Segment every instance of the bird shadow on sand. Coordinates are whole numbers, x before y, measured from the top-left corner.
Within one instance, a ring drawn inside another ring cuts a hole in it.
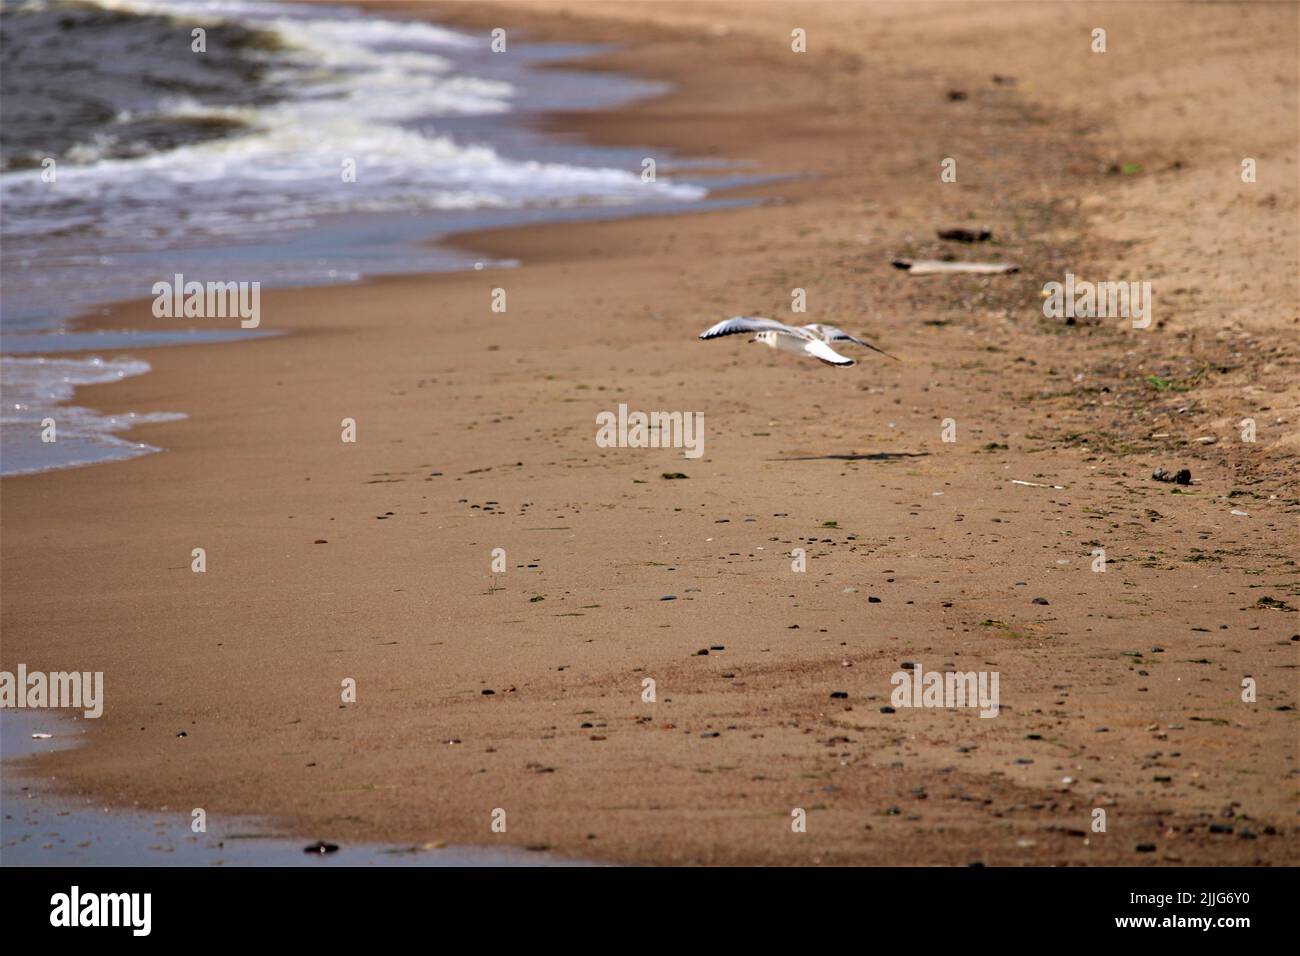
[[[929,453],[914,453],[904,452],[896,453],[880,452],[882,453],[858,454],[832,454],[816,456],[806,456],[768,459],[772,461],[823,461],[827,460],[848,461],[890,461],[903,460],[911,458],[927,457]]]

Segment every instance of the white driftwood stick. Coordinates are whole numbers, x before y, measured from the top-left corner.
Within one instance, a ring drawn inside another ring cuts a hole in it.
[[[912,275],[948,274],[957,273],[992,274],[1004,274],[1018,271],[1018,266],[1010,263],[984,263],[952,262],[936,260],[920,260],[896,259],[893,263],[896,267],[907,271]]]

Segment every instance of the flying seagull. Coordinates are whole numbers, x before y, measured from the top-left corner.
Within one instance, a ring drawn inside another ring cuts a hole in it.
[[[896,358],[871,344],[848,334],[835,327],[816,324],[794,327],[771,319],[754,316],[740,316],[722,321],[701,333],[699,339],[706,340],[734,334],[754,333],[753,342],[760,342],[772,348],[815,358],[827,364],[846,367],[856,364],[855,360],[840,354],[833,349],[830,343],[847,342],[863,346],[892,358]]]

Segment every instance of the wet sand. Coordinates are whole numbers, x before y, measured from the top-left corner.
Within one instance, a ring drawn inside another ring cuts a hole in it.
[[[384,279],[355,286],[263,292],[263,328],[293,333],[260,341],[149,350],[149,375],[78,392],[77,403],[108,411],[183,410],[190,418],[131,432],[168,452],[102,467],[3,479],[3,668],[104,670],[107,708],[82,747],[33,762],[69,792],[123,808],[206,807],[210,817],[257,815],[309,839],[546,847],[565,857],[652,863],[1245,864],[1300,861],[1297,821],[1296,334],[1296,7],[1192,5],[804,4],[542,4],[439,7],[450,23],[476,29],[517,24],[539,36],[629,44],[591,65],[674,81],[675,92],[616,114],[555,115],[553,129],[614,144],[651,144],[797,178],[739,192],[765,205],[696,215],[515,229],[460,237],[465,249],[524,263],[516,269]],[[726,315],[757,312],[788,319],[793,288],[807,290],[806,321],[839,324],[900,356],[837,370],[699,331]],[[1065,275],[1154,282],[1154,324],[1044,318],[1042,286]],[[1001,713],[919,708],[883,712],[901,664],[1000,673]],[[704,412],[706,453],[595,446],[596,414],[618,408]],[[908,277],[890,261],[943,256],[1018,263],[1011,276]],[[89,327],[167,328],[142,301],[115,306]],[[988,227],[994,239],[973,247],[937,240],[936,228]],[[1192,470],[1190,487],[1152,481],[1155,468]],[[1259,182],[1241,183],[1241,157],[1258,157]],[[794,26],[808,29],[808,54],[789,51]],[[939,181],[943,158],[957,158],[957,183]],[[1241,418],[1255,418],[1258,441],[1239,441]],[[340,442],[341,419],[356,419],[358,442]],[[1088,50],[1103,17],[1110,51]],[[207,549],[207,573],[190,572],[194,547]],[[507,289],[508,312],[491,312],[492,289]],[[509,571],[492,574],[492,549],[505,548]],[[791,571],[792,548],[806,550],[807,571]],[[1258,683],[1256,703],[1241,701],[1243,678]],[[793,809],[806,810],[807,832],[791,832]]]

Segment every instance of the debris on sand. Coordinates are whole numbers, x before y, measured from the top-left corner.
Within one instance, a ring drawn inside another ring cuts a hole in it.
[[[1064,486],[1055,485],[1016,479],[1010,479],[1010,482],[1017,485],[1033,487],[1048,488],[1059,490],[1064,490]]]
[[[894,267],[907,271],[911,275],[952,274],[964,273],[983,274],[1001,274],[1018,272],[1019,266],[1009,263],[980,263],[933,260],[913,260],[901,258],[893,260]]]
[[[963,228],[950,228],[937,231],[938,239],[967,243],[973,243],[986,241],[990,239],[992,234],[990,229],[981,229],[975,230]]]
[[[1287,612],[1295,612],[1296,608],[1292,607],[1284,601],[1269,596],[1265,596],[1258,599],[1255,606],[1260,609],[1266,609],[1277,610]]]
[[[1152,475],[1153,480],[1187,486],[1192,484],[1192,476],[1189,469],[1184,468],[1172,474],[1164,469],[1158,469]]]
[[[688,475],[680,472],[666,472],[661,474],[661,478],[665,480],[673,480],[688,479]]]

